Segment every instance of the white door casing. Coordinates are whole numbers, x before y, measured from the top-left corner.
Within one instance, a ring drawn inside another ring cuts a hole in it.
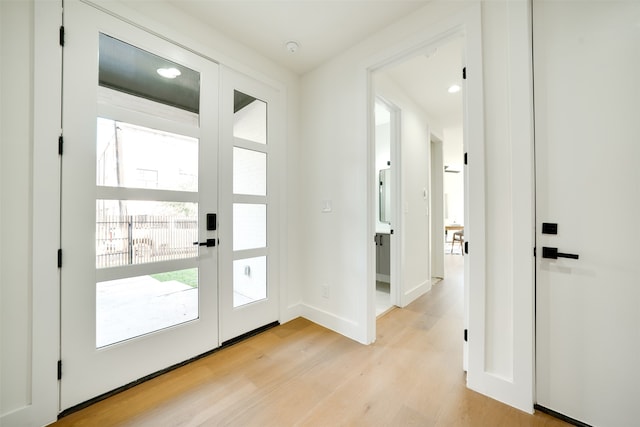
[[[636,162],[640,156],[638,111],[640,63],[640,4],[633,1],[599,2],[556,2],[534,0],[533,5],[537,198],[536,399],[540,406],[594,426],[627,426],[637,421],[637,407],[640,397],[637,364],[640,351],[640,267],[635,246],[640,237],[636,223],[640,209],[640,173]],[[543,247],[556,248],[562,254],[578,254],[578,258],[543,259]],[[543,233],[542,223],[557,223],[557,234]]]

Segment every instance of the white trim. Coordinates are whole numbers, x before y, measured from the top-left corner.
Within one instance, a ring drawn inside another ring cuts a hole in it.
[[[142,98],[101,86],[97,87],[97,113],[99,117],[105,118],[117,121],[125,121],[154,129],[158,129],[196,138],[200,137],[199,115],[185,110]]]
[[[116,267],[104,268],[100,268],[96,269],[95,277],[98,283],[102,282],[154,274],[193,268],[198,268],[200,255],[199,257],[172,260],[141,264],[125,265]],[[199,250],[206,250],[206,248],[202,248]],[[204,255],[200,257],[204,258]]]
[[[421,296],[430,291],[432,284],[430,279],[429,279],[415,286],[411,289],[405,291],[402,296],[402,307],[406,306]]]
[[[32,320],[33,324],[32,397],[31,413],[24,424],[43,425],[55,421],[58,411],[59,392],[57,379],[53,372],[60,354],[60,337],[59,322],[60,310],[59,273],[54,258],[60,244],[60,190],[58,177],[60,176],[60,160],[54,147],[61,129],[61,97],[62,65],[61,49],[55,36],[61,23],[61,2],[35,1],[34,31],[33,98],[33,164],[38,166],[33,168],[33,256],[32,260],[33,300]]]
[[[146,201],[178,202],[183,203],[197,203],[199,200],[199,193],[197,192],[166,190],[143,188],[109,187],[96,185],[96,199],[103,200],[123,200]]]
[[[487,352],[493,349],[487,348],[486,305],[487,292],[484,281],[469,286],[469,364],[468,387],[529,413],[533,413],[534,349],[534,262],[532,254],[535,240],[534,231],[534,200],[532,81],[530,12],[528,0],[505,1],[507,13],[508,53],[509,141],[512,146],[511,165],[513,194],[511,194],[513,244],[512,311],[512,373],[510,378],[490,372],[487,367]],[[471,198],[470,234],[465,230],[466,238],[470,242],[469,273],[474,280],[480,273],[484,279],[486,261],[483,249],[480,260],[477,253],[479,244],[484,250],[485,236],[476,235],[477,206]],[[474,144],[469,144],[469,196],[475,199],[479,172],[484,178],[484,165],[481,172],[476,166],[484,152],[479,152]],[[470,43],[477,44],[476,48],[468,52],[470,60],[477,61],[482,59],[473,57],[481,48],[480,40],[472,39]],[[471,121],[477,118],[469,114],[469,131],[474,132],[478,125]],[[481,77],[470,71],[468,75],[468,82]],[[475,95],[469,102],[468,109],[478,108],[471,103],[479,100]],[[520,194],[514,192],[524,188],[530,189],[530,193]],[[469,93],[478,86],[469,84]],[[528,55],[523,53],[523,48],[527,49]],[[481,260],[482,266],[476,265]],[[484,217],[484,209],[480,212]]]
[[[317,307],[307,304],[300,304],[300,310],[301,316],[317,324],[327,328],[342,335],[361,341],[356,338],[360,336],[362,328],[356,321],[339,316]]]

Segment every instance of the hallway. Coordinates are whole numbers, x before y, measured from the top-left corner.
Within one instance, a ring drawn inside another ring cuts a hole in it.
[[[89,425],[170,426],[223,425],[246,426],[336,425],[389,426],[559,426],[565,424],[544,414],[530,415],[466,389],[462,363],[463,256],[446,255],[447,278],[434,286],[431,291],[404,309],[394,309],[378,319],[378,340],[370,346],[364,346],[301,318],[275,328],[123,392],[62,419],[55,426]]]

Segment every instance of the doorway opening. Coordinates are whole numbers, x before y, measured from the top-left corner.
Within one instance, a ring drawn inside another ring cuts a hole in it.
[[[398,134],[400,115],[399,108],[378,95],[375,104],[375,147],[376,203],[377,208],[375,217],[376,231],[375,241],[376,249],[376,290],[375,295],[376,317],[381,316],[398,304],[396,293],[397,267],[396,263],[397,257],[396,239],[392,239],[395,224],[399,217],[396,207],[396,201],[400,188],[398,184],[399,157],[397,154],[399,138]]]
[[[468,215],[465,209],[466,189],[464,163],[464,89],[463,70],[464,37],[458,36],[419,49],[372,72],[373,93],[375,97],[375,155],[376,190],[376,315],[380,315],[381,263],[385,255],[385,230],[390,238],[390,305],[405,306],[429,290],[446,276],[464,276],[464,225]],[[393,132],[385,121],[390,117],[388,105],[396,107],[397,131]],[[390,197],[383,197],[387,173],[393,182]],[[385,151],[387,135],[397,135],[397,142]],[[381,218],[381,214],[389,212],[388,225]],[[392,158],[386,166],[385,156]]]

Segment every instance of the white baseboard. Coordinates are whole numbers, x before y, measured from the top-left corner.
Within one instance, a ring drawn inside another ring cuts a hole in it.
[[[282,308],[280,315],[280,323],[283,324],[288,322],[294,319],[299,317],[303,317],[303,305],[300,301],[296,303]]]
[[[404,292],[402,296],[401,306],[404,307],[431,290],[432,283],[430,279],[428,279],[409,290]]]
[[[56,421],[56,413],[53,413],[48,416],[37,412],[32,404],[5,414],[0,415],[0,426],[30,427],[47,425]]]
[[[363,344],[367,344],[366,339],[366,332],[363,327],[353,320],[337,316],[322,309],[306,304],[301,304],[302,317],[303,317],[315,323]]]

